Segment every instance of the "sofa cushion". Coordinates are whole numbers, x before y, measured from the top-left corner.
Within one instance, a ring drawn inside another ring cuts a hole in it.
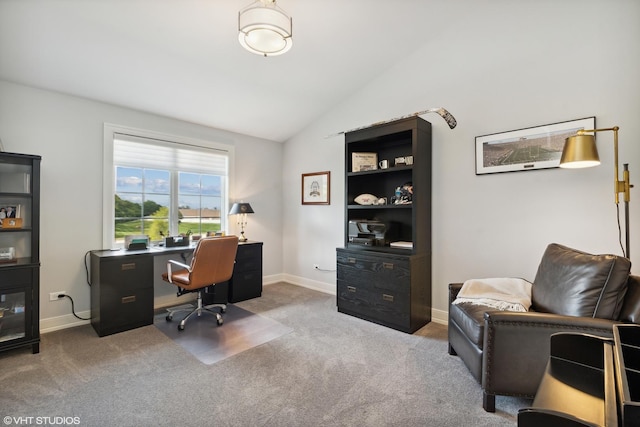
[[[484,329],[484,313],[488,311],[495,311],[496,309],[488,306],[469,303],[461,303],[459,304],[450,304],[449,309],[449,320],[455,322],[458,327],[463,331],[464,335],[480,349],[483,349]]]
[[[636,276],[630,275],[628,281],[627,290],[621,312],[619,318],[622,322],[640,323],[640,277]]]
[[[619,316],[627,287],[627,282],[630,272],[631,263],[628,259],[614,255],[593,255],[553,243],[548,246],[539,265],[532,289],[532,308],[536,311],[572,316],[593,317],[616,320]]]

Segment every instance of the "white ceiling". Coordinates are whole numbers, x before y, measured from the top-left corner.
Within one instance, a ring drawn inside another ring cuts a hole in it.
[[[276,141],[285,141],[327,111],[425,43],[458,16],[453,4],[467,3],[435,0],[278,0],[278,4],[293,18],[294,45],[291,51],[282,56],[266,58],[247,52],[239,45],[237,37],[237,12],[253,1],[245,0],[0,0],[0,79],[61,92],[167,116],[190,122]]]

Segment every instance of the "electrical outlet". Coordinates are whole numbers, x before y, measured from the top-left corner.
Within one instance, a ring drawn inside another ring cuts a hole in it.
[[[59,300],[58,295],[62,294],[66,294],[66,291],[62,290],[64,291],[51,292],[50,295],[50,301],[55,301]]]
[[[319,264],[315,264],[314,262],[313,267],[315,269],[319,269]]]

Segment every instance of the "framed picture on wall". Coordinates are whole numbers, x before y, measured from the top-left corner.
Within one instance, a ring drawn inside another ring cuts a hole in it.
[[[325,171],[323,172],[319,172],[302,174],[302,180],[301,200],[303,205],[330,205],[330,171]]]
[[[476,159],[476,175],[505,172],[534,170],[559,167],[561,156],[566,138],[574,134],[579,130],[588,129],[595,129],[595,117],[580,119],[533,127],[475,137]]]

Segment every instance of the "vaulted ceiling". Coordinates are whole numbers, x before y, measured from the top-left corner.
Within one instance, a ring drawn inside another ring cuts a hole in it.
[[[0,0],[0,79],[101,101],[217,128],[276,141],[285,141],[313,121],[432,38],[459,16],[464,1],[424,0],[278,0],[278,5],[293,18],[294,45],[291,51],[281,56],[265,58],[245,51],[238,43],[237,32],[238,11],[249,4],[252,0]]]

